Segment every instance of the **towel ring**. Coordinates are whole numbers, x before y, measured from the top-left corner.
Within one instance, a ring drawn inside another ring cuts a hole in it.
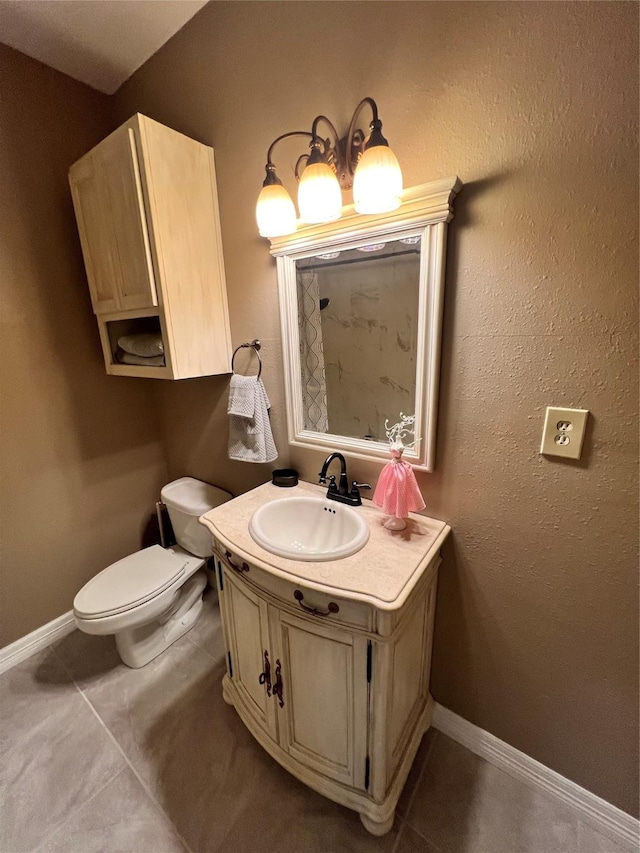
[[[235,373],[234,366],[234,362],[235,356],[240,349],[245,348],[250,348],[254,350],[259,362],[259,370],[256,379],[259,380],[261,375],[262,367],[262,360],[259,351],[261,347],[261,342],[255,338],[252,342],[246,342],[239,345],[234,351],[232,357],[232,373]]]

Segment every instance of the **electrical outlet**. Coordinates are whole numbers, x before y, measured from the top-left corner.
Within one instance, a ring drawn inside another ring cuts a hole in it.
[[[582,409],[568,409],[553,407],[547,407],[540,449],[541,454],[558,456],[571,459],[580,459],[587,419],[589,411]]]

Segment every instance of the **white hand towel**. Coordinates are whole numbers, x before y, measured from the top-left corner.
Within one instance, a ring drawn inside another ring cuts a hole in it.
[[[248,418],[254,418],[256,402],[256,396],[258,385],[258,380],[252,376],[244,376],[233,374],[230,381],[228,404],[228,414]]]
[[[231,378],[229,394],[228,413],[230,418],[228,452],[229,458],[241,461],[254,462],[270,462],[276,459],[278,455],[271,430],[268,411],[270,405],[263,382],[252,376],[239,376],[234,374]]]

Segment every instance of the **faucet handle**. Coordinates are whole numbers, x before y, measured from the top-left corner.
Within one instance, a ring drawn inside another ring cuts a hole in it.
[[[368,484],[364,483],[359,483],[353,480],[351,494],[354,495],[358,495],[360,489],[364,489],[371,490],[372,487]]]
[[[334,475],[330,475],[329,480],[328,493],[333,493],[338,491],[336,483],[336,478]]]

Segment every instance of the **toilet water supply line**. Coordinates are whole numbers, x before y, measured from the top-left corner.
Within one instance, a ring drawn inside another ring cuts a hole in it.
[[[156,512],[159,529],[160,541],[161,547],[166,550],[166,539],[164,527],[163,516],[163,510],[165,506],[162,501],[157,501],[155,507],[156,505]]]

